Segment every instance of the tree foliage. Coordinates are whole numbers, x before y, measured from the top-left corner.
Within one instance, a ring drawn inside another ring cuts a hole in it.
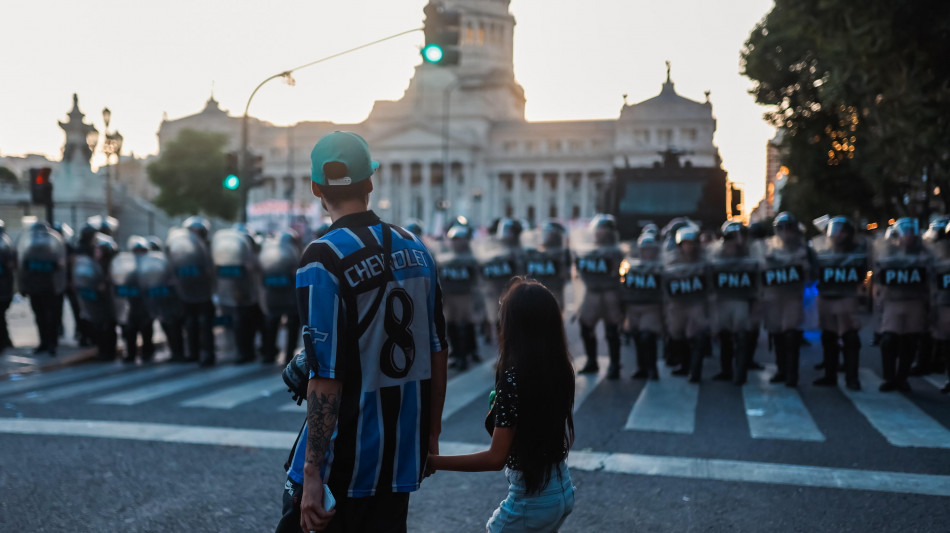
[[[185,129],[173,140],[163,147],[159,159],[149,164],[147,170],[150,180],[161,189],[154,203],[172,216],[202,213],[232,221],[237,214],[240,199],[238,192],[224,189],[222,183],[226,173],[226,156],[224,150],[228,142],[227,134]]]
[[[915,0],[907,3],[890,0],[777,0],[771,12],[752,30],[741,56],[743,73],[755,82],[751,92],[759,103],[770,107],[765,119],[786,132],[781,147],[793,177],[784,193],[783,204],[806,215],[840,213],[873,219],[897,215],[926,216],[932,207],[947,210],[947,193],[932,198],[935,185],[950,194],[950,29],[950,3],[945,0]]]

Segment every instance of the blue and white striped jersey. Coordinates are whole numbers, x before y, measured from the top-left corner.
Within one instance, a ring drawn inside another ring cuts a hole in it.
[[[334,493],[363,498],[379,492],[410,492],[418,489],[428,451],[431,371],[431,354],[446,347],[440,288],[435,263],[425,246],[412,233],[395,226],[384,225],[372,211],[340,217],[323,237],[312,242],[304,252],[296,277],[297,296],[310,375],[342,381],[342,398],[338,419],[321,475]],[[307,432],[305,428],[296,448],[288,476],[302,483]],[[391,231],[390,269],[384,268],[383,227]]]

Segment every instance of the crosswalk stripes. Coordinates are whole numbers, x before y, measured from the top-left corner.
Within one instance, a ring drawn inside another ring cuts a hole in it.
[[[660,379],[647,381],[627,419],[624,430],[632,430],[692,434],[695,429],[695,414],[698,403],[699,386],[672,376],[670,368],[661,363],[658,367]]]
[[[278,373],[270,376],[233,386],[186,401],[179,404],[185,407],[197,407],[217,409],[231,409],[239,405],[272,395],[286,390],[286,386]]]
[[[18,401],[30,403],[47,403],[53,401],[71,398],[78,396],[103,390],[136,384],[144,381],[168,377],[183,373],[189,370],[188,366],[153,365],[139,368],[113,376],[103,377],[73,384],[49,388],[38,391],[32,391],[24,395],[13,398],[14,402]]]
[[[882,380],[869,369],[861,368],[860,377],[864,391],[850,391],[839,380],[839,387],[859,411],[878,432],[882,434],[889,443],[895,446],[906,447],[950,448],[950,431],[928,415],[902,394],[894,392],[888,393],[877,392]]]
[[[585,401],[601,382],[605,379],[608,366],[609,366],[609,358],[605,356],[598,356],[598,360],[599,370],[597,374],[581,374],[579,371],[585,361],[579,358],[574,362],[576,372],[574,402],[573,413],[576,414]]]
[[[92,364],[87,366],[66,368],[52,372],[40,373],[26,376],[19,379],[0,383],[0,395],[7,395],[36,390],[42,388],[85,379],[89,377],[120,372],[124,367],[114,364]]]
[[[449,381],[446,388],[446,397],[443,409],[442,420],[445,421],[458,411],[479,398],[483,399],[486,413],[488,409],[488,392],[494,388],[496,357],[491,357],[474,367],[470,367],[467,371],[456,376]]]
[[[218,382],[237,378],[252,373],[261,371],[259,367],[252,365],[220,367],[208,370],[198,369],[186,376],[176,379],[168,380],[114,393],[92,400],[93,403],[123,405],[130,406],[178,393],[190,389],[207,386]]]
[[[941,389],[946,385],[948,381],[947,377],[940,375],[931,375],[924,376],[924,378],[936,388]]]
[[[749,426],[751,437],[757,439],[769,439],[815,441],[820,442],[825,440],[825,436],[818,428],[805,406],[797,389],[769,383],[769,379],[775,372],[774,364],[764,371],[750,372],[748,381],[742,388],[746,416]]]

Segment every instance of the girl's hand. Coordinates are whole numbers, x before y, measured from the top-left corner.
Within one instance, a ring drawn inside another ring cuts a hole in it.
[[[437,468],[435,467],[435,463],[438,462],[438,453],[429,453],[427,457],[425,477],[429,477],[437,471]]]

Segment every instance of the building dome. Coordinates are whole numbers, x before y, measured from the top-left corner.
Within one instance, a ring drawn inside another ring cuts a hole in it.
[[[666,80],[663,85],[659,95],[636,104],[622,106],[620,121],[634,120],[649,121],[692,120],[712,119],[712,106],[708,99],[708,92],[706,102],[698,102],[682,96],[676,93],[668,68]]]

